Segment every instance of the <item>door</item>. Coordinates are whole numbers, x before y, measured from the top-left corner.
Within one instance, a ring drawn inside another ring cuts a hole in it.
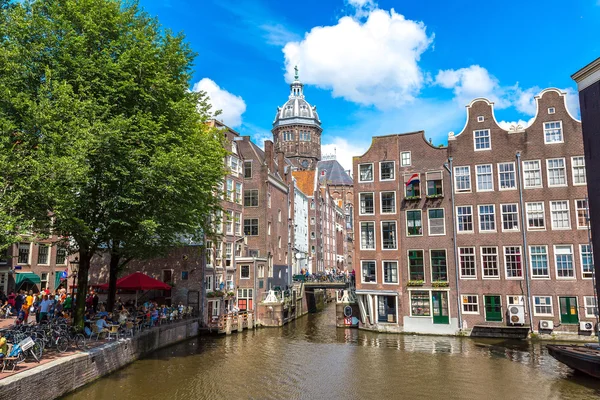
[[[485,317],[486,321],[497,322],[502,322],[502,310],[500,296],[484,296],[485,312]]]
[[[448,299],[448,292],[444,291],[432,291],[433,315],[433,324],[449,324]]]
[[[378,322],[391,323],[396,323],[396,296],[378,296]]]
[[[579,320],[578,318],[577,303],[577,297],[559,297],[560,307],[560,311],[561,323],[570,324],[578,324]]]

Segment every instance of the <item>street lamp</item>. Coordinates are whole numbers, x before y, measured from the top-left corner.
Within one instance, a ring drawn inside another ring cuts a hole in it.
[[[74,292],[75,284],[77,277],[79,266],[79,260],[76,256],[74,260],[70,262],[73,279],[72,291],[71,296],[71,300],[73,303],[74,299]],[[72,308],[75,305],[73,304]]]

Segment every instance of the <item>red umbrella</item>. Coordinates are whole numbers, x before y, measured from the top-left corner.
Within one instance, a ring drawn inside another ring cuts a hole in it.
[[[136,272],[122,278],[118,279],[116,285],[117,289],[128,290],[170,290],[171,286],[140,272]],[[109,284],[107,283],[99,286],[100,289],[109,289]]]

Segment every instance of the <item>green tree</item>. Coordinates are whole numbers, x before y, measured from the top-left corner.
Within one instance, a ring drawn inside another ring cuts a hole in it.
[[[208,218],[218,207],[217,186],[224,176],[223,158],[225,154],[222,134],[206,126],[209,110],[205,94],[189,92],[192,62],[195,56],[180,34],[176,35],[162,29],[158,21],[147,14],[135,3],[126,4],[113,0],[39,0],[3,3],[0,27],[0,123],[4,135],[18,132],[20,146],[31,153],[21,179],[35,183],[33,187],[16,188],[10,197],[16,199],[15,209],[24,210],[24,219],[33,218],[37,225],[51,225],[56,232],[71,239],[71,251],[79,254],[78,292],[75,317],[81,327],[90,260],[100,250],[111,249],[126,257],[138,255],[135,251],[120,252],[138,246],[161,249],[178,242],[182,235],[197,236],[209,229]],[[2,146],[3,153],[10,154],[10,146]]]

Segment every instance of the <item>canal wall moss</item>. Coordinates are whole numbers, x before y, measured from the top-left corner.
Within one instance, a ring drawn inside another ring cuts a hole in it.
[[[0,380],[0,399],[15,399],[24,400],[55,399],[79,388],[103,376],[115,371],[140,358],[162,348],[198,335],[199,331],[199,319],[190,319],[143,332],[134,338],[111,342],[96,348],[69,356],[63,357]]]

